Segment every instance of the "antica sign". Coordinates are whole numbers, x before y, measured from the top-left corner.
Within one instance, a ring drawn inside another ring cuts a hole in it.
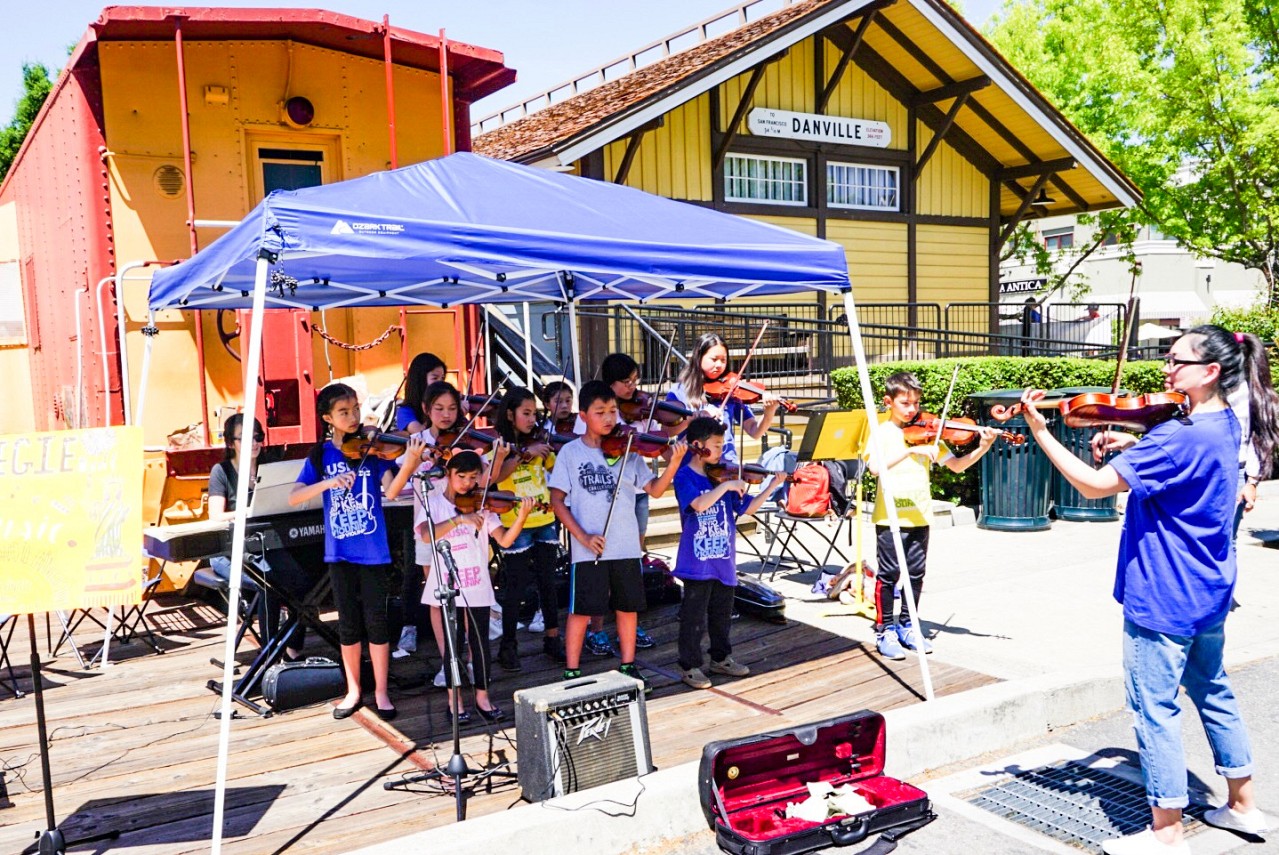
[[[890,126],[883,122],[761,108],[755,108],[748,114],[748,127],[753,135],[886,148],[891,143],[891,131]]]

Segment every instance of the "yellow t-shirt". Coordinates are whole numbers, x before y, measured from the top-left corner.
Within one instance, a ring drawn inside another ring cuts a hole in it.
[[[902,528],[929,526],[933,520],[930,481],[930,462],[927,458],[908,453],[905,458],[889,469],[893,494],[900,524]],[[882,442],[883,452],[887,458],[897,457],[907,449],[902,429],[889,420],[880,425],[878,442]],[[888,525],[888,516],[882,489],[877,492],[872,520],[875,525]],[[943,462],[952,455],[948,447],[942,443],[938,463]],[[868,445],[873,455],[876,441],[873,437]],[[882,485],[883,474],[881,470],[880,481]]]
[[[547,484],[548,471],[554,464],[555,456],[553,452],[548,452],[544,458],[537,458],[528,462],[521,462],[507,479],[497,485],[497,489],[510,492],[519,497],[532,497],[535,502],[534,508],[526,519],[524,525],[526,529],[539,527],[555,522],[555,517],[549,505],[550,496]],[[508,527],[514,523],[518,510],[513,509],[501,516],[502,525]]]

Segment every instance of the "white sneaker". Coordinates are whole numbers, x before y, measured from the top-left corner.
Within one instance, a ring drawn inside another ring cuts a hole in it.
[[[404,655],[415,652],[417,648],[417,626],[410,625],[403,627],[400,638],[397,645],[397,649],[404,651]]]
[[[411,655],[411,651],[397,646],[391,653],[391,658],[397,660],[405,658]]]
[[[528,632],[535,634],[544,633],[545,625],[542,611],[539,609],[530,621],[528,625]]]
[[[1185,840],[1173,845],[1164,843],[1156,837],[1152,828],[1148,827],[1141,832],[1123,837],[1103,841],[1102,848],[1107,855],[1190,855],[1190,847]]]
[[[439,671],[434,678],[433,685],[440,688],[445,688],[447,684],[447,680],[445,674],[445,669],[442,665]]]
[[[503,632],[501,610],[494,606],[491,611],[488,635],[490,641],[501,639]]]
[[[1260,837],[1269,831],[1267,818],[1260,809],[1256,808],[1246,813],[1238,813],[1227,805],[1223,806],[1207,811],[1203,818],[1205,823],[1214,827],[1245,834]]]

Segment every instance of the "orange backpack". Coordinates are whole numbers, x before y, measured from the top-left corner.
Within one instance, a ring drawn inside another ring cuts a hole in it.
[[[822,517],[830,510],[830,480],[828,471],[822,463],[805,463],[798,467],[793,474],[785,506],[786,513],[793,516],[808,517]]]

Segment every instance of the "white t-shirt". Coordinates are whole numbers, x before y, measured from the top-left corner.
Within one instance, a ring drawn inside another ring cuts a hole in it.
[[[605,525],[623,464],[623,458],[607,459],[600,449],[587,446],[581,439],[565,444],[558,455],[548,483],[549,488],[563,491],[574,518],[588,534],[604,534]],[[641,558],[642,553],[635,507],[636,496],[655,477],[638,454],[632,453],[626,458],[625,469],[606,537],[606,548],[601,559]],[[574,562],[594,561],[596,555],[574,538],[572,542],[572,558]]]
[[[478,533],[469,525],[455,526],[441,539],[449,544],[453,560],[456,565],[459,596],[456,604],[460,607],[493,606],[496,602],[488,567],[490,533],[502,526],[499,518],[489,510],[479,512],[484,522],[483,531]],[[457,508],[444,497],[441,490],[428,495],[426,509],[419,503],[415,505],[414,528],[416,539],[416,559],[428,572],[422,599],[423,604],[434,606],[440,605],[435,593],[439,585],[439,574],[446,566],[443,561],[435,562],[434,549],[427,539],[431,536],[426,517],[428,510],[432,519],[437,525],[458,516]]]

